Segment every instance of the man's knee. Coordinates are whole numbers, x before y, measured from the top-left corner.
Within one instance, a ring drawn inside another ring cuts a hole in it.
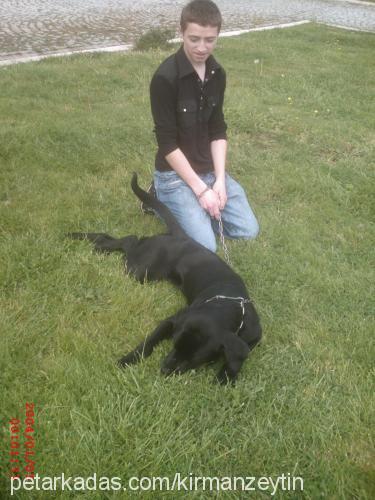
[[[214,239],[211,243],[210,241],[207,245],[203,245],[211,251],[215,253],[216,253],[217,247],[216,242]]]
[[[238,239],[251,240],[255,239],[258,235],[260,230],[259,224],[255,217],[250,217],[252,218],[240,220],[235,223],[229,223],[225,224],[225,236],[231,239]]]
[[[208,232],[208,233],[203,235],[201,234],[197,235],[191,234],[190,236],[196,241],[209,250],[215,253],[217,249],[217,247],[215,235]]]
[[[251,222],[244,231],[243,235],[241,238],[249,240],[253,240],[254,239],[259,235],[260,229],[258,221],[255,219],[251,221]]]

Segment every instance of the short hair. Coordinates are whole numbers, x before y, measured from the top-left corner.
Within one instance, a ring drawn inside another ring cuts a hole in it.
[[[180,21],[180,26],[183,33],[186,29],[188,23],[195,23],[201,26],[208,26],[217,27],[219,32],[220,30],[222,22],[222,17],[220,11],[215,3],[210,0],[191,0],[182,10]]]

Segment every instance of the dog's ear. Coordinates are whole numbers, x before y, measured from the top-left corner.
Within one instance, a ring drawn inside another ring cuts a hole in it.
[[[230,383],[234,383],[243,363],[247,357],[250,350],[247,344],[242,339],[232,332],[226,332],[224,336],[222,346],[225,359],[224,365],[217,375],[218,382],[222,384]]]

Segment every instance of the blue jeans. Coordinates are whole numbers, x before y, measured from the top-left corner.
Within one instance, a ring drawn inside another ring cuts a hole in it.
[[[157,197],[162,202],[168,206],[188,235],[212,251],[216,252],[216,235],[219,231],[218,224],[200,205],[195,195],[191,189],[175,171],[164,172],[154,171],[154,181]],[[228,200],[226,205],[221,213],[224,235],[229,238],[236,239],[252,239],[256,237],[259,231],[259,226],[256,218],[249,204],[243,188],[232,178],[226,173],[226,187]],[[215,183],[215,174],[211,172],[207,174],[200,175],[201,179],[210,187]]]

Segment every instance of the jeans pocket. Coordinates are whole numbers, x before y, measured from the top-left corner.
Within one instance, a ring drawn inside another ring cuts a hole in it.
[[[174,172],[155,172],[154,176],[154,180],[155,186],[157,192],[168,193],[175,191],[183,186],[184,182],[178,174]]]

